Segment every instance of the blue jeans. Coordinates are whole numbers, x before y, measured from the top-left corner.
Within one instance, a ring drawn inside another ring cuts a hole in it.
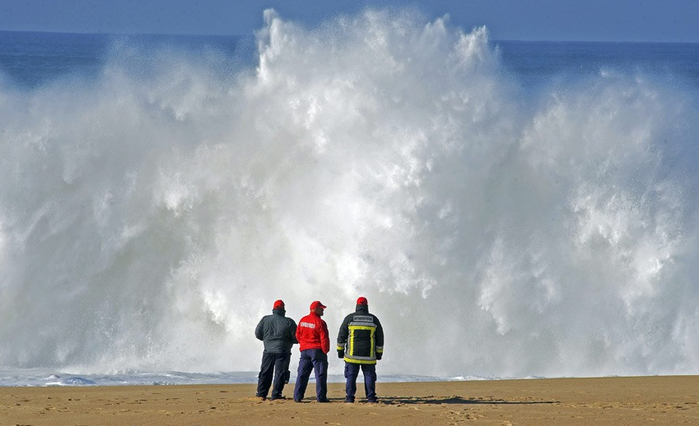
[[[377,399],[375,391],[375,384],[377,379],[376,370],[376,365],[372,364],[357,364],[345,362],[345,366],[344,375],[346,379],[346,402],[354,402],[355,398],[356,388],[356,381],[361,368],[364,378],[365,392],[368,402],[375,402]]]
[[[327,355],[320,349],[301,350],[301,352],[294,393],[294,400],[299,401],[303,399],[309,379],[311,370],[314,370],[316,383],[316,396],[318,401],[322,401],[327,400],[327,380],[328,360]]]
[[[267,397],[269,389],[272,384],[273,373],[274,377],[272,395],[273,399],[282,397],[282,392],[287,378],[286,373],[289,368],[291,353],[272,353],[264,352],[263,354],[260,372],[258,376],[258,384],[256,396]]]

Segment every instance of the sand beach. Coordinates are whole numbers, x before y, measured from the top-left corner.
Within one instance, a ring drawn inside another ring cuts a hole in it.
[[[466,424],[489,425],[692,425],[699,424],[699,376],[655,376],[645,377],[584,378],[402,383],[378,383],[380,402],[374,405],[359,401],[351,405],[343,402],[343,384],[333,383],[329,385],[330,404],[319,404],[308,398],[301,404],[291,401],[260,401],[254,398],[255,385],[217,385],[38,387],[0,387],[0,425],[117,425],[346,425],[351,426],[382,425],[461,425]],[[287,388],[285,393],[289,395],[292,389]]]

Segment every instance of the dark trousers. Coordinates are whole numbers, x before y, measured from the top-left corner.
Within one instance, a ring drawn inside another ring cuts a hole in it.
[[[327,380],[328,360],[327,355],[320,349],[301,350],[301,352],[294,393],[294,400],[299,401],[303,399],[309,379],[311,370],[314,370],[316,383],[316,397],[318,401],[322,401],[327,400]]]
[[[355,398],[356,388],[356,381],[361,368],[364,377],[365,393],[368,401],[372,402],[376,402],[375,384],[377,379],[376,370],[376,365],[372,364],[357,364],[345,362],[345,366],[344,375],[346,379],[346,402],[354,402]]]
[[[287,372],[289,367],[291,355],[290,353],[272,353],[264,352],[263,354],[260,372],[258,376],[258,384],[256,396],[267,397],[269,389],[272,384],[273,374],[274,378],[272,394],[273,399],[282,397],[282,393],[285,383],[288,379]]]

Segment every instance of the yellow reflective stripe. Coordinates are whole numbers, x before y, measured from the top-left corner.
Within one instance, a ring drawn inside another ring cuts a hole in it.
[[[354,354],[353,348],[354,346],[354,340],[355,336],[354,331],[357,330],[365,330],[370,331],[370,357],[375,357],[374,348],[375,340],[375,336],[376,326],[350,326],[349,329],[350,333],[349,346],[349,354]]]
[[[349,358],[345,357],[344,360],[345,362],[353,364],[377,364],[377,362],[374,358],[374,360],[362,360]]]
[[[350,333],[349,340],[349,348],[348,353],[353,354],[354,352],[355,329],[359,329],[359,327],[351,326],[349,328]]]

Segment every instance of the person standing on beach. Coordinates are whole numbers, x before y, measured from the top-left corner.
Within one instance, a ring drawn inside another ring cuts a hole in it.
[[[378,402],[375,390],[377,360],[381,360],[383,354],[384,334],[382,326],[378,318],[369,312],[367,299],[363,296],[357,299],[355,312],[347,315],[339,329],[337,344],[338,357],[345,360],[344,375],[346,379],[346,395],[345,402],[350,403],[355,402],[356,382],[360,368],[363,374],[367,401],[371,403]]]
[[[264,347],[260,372],[258,376],[258,384],[256,396],[264,400],[267,396],[274,376],[274,380],[271,400],[285,399],[282,394],[285,383],[288,383],[290,374],[289,369],[292,345],[299,342],[295,339],[297,326],[294,320],[285,316],[285,304],[281,299],[274,302],[272,314],[264,316],[258,324],[255,330],[256,338],[263,341]]]
[[[310,306],[310,313],[300,320],[296,333],[296,337],[300,345],[301,352],[294,393],[294,402],[301,402],[304,396],[310,375],[311,370],[315,371],[316,387],[316,400],[321,403],[330,402],[327,398],[327,381],[328,359],[327,354],[330,348],[329,334],[326,322],[322,318],[326,306],[319,301],[314,301]]]

